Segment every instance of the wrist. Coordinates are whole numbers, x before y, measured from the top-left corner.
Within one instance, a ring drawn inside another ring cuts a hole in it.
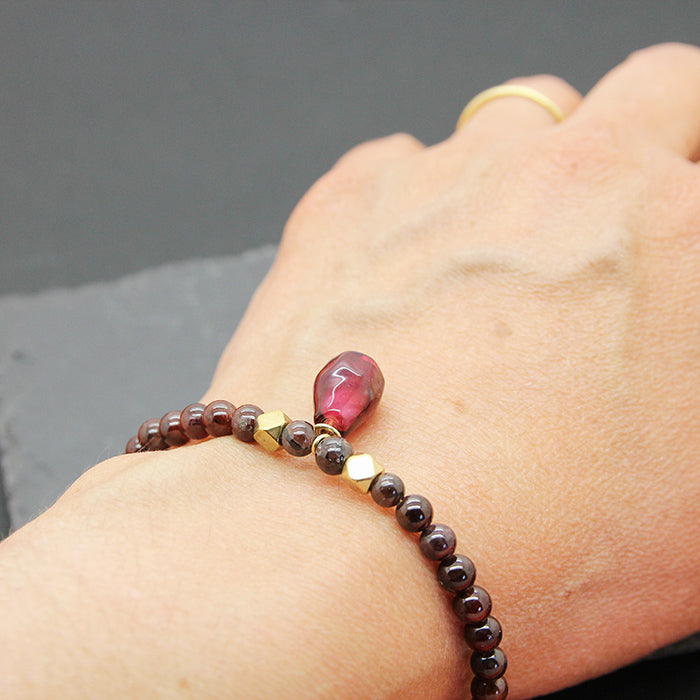
[[[10,551],[14,539],[20,560],[14,563],[27,579],[2,599],[14,609],[1,633],[11,636],[14,657],[3,682],[30,689],[37,678],[44,695],[89,683],[92,692],[125,696],[152,694],[153,688],[176,689],[182,681],[194,692],[268,697],[301,696],[318,687],[321,695],[370,697],[392,677],[397,691],[422,686],[425,697],[456,693],[464,667],[459,626],[451,620],[445,599],[409,537],[397,529],[393,518],[319,472],[312,463],[280,454],[269,455],[227,437],[172,451],[118,458],[89,471],[44,515],[14,535],[0,551]],[[442,640],[426,655],[426,639]],[[436,692],[434,677],[444,678],[445,688]],[[32,697],[31,691],[6,693],[12,697]],[[32,664],[26,673],[21,672],[22,663]]]

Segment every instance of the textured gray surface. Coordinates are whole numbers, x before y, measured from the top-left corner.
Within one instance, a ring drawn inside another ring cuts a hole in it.
[[[220,353],[242,315],[250,297],[272,262],[275,248],[270,246],[233,257],[172,264],[111,282],[29,295],[0,297],[0,455],[12,526],[18,527],[50,505],[80,473],[97,462],[123,452],[124,444],[144,419],[161,415],[170,407],[184,407],[205,392]]]
[[[477,91],[512,76],[541,72],[559,73],[583,92],[632,50],[663,40],[699,41],[700,7],[698,0],[590,0],[559,3],[549,0],[483,2],[408,0],[397,2],[319,0],[315,2],[163,0],[148,2],[25,0],[0,5],[0,294],[114,278],[168,261],[229,254],[277,241],[289,212],[302,193],[349,147],[363,140],[403,129],[432,144],[449,134],[464,103]]]

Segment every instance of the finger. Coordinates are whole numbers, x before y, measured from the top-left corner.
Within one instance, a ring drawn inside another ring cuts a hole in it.
[[[605,124],[624,137],[642,144],[651,143],[667,147],[690,159],[697,159],[700,149],[700,48],[679,44],[665,44],[638,51],[602,78],[585,99],[571,120],[571,124],[591,120]]]
[[[482,104],[451,137],[457,143],[473,142],[477,140],[508,137],[524,132],[555,125],[558,121],[547,108],[533,100],[520,96],[502,96]],[[565,117],[577,107],[582,98],[579,92],[565,81],[557,77],[549,75],[538,75],[510,80],[504,85],[514,85],[532,88],[554,103]]]

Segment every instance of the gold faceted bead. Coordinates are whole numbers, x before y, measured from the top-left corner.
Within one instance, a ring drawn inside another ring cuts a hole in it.
[[[259,415],[255,422],[254,435],[254,439],[268,451],[272,452],[280,448],[282,433],[285,427],[291,420],[283,411],[277,410]]]
[[[385,471],[383,467],[377,463],[371,455],[367,454],[357,454],[349,457],[346,461],[343,467],[342,476],[352,487],[363,493],[367,493],[375,477],[381,474]]]

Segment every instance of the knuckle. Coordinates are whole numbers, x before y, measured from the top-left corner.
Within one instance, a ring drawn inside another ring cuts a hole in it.
[[[637,64],[644,66],[648,64],[657,64],[661,62],[674,66],[685,65],[689,62],[693,62],[700,65],[700,48],[692,45],[679,42],[667,42],[654,45],[632,52],[626,60],[626,63]]]
[[[315,182],[302,198],[293,211],[283,235],[287,237],[301,235],[300,231],[310,228],[298,224],[321,221],[330,222],[356,216],[357,202],[361,202],[366,206],[370,206],[375,201],[378,192],[382,191],[388,175],[394,166],[393,161],[397,158],[423,149],[423,145],[412,135],[402,132],[359,144],[348,151],[334,164],[332,168]]]
[[[400,132],[361,143],[348,150],[337,162],[333,168],[342,168],[346,167],[363,169],[370,164],[376,164],[376,162],[402,156],[422,148],[422,144],[414,137],[407,133]]]
[[[421,150],[424,146],[416,137],[409,133],[405,132],[397,132],[384,138],[386,144],[396,147],[399,150],[409,152],[413,150]]]

